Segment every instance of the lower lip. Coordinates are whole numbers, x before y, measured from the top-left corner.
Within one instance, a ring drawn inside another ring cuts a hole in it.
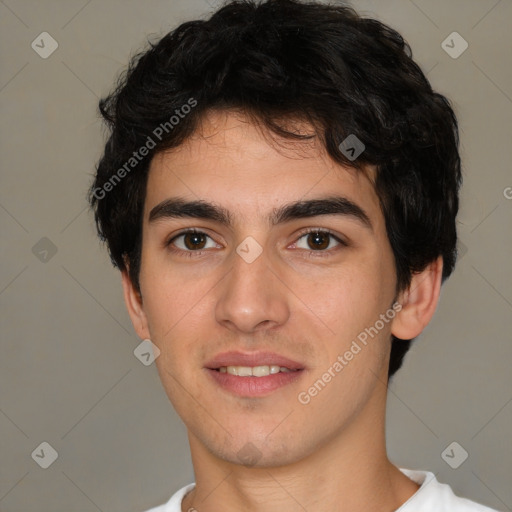
[[[206,368],[207,372],[216,383],[224,389],[242,397],[258,397],[267,395],[276,390],[292,383],[298,380],[304,371],[300,370],[289,372],[281,372],[262,377],[241,377]]]

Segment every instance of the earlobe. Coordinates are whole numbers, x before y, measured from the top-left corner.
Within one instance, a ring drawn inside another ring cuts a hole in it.
[[[413,274],[410,286],[400,294],[398,301],[403,307],[393,320],[391,331],[394,336],[400,339],[412,339],[419,335],[430,321],[433,316],[437,306],[440,294],[443,263],[441,255],[436,260],[431,263],[420,273]]]
[[[140,292],[136,290],[129,276],[128,271],[124,270],[121,272],[122,276],[122,281],[125,303],[133,325],[138,336],[142,339],[146,339],[150,338],[146,314],[145,315],[142,299]]]

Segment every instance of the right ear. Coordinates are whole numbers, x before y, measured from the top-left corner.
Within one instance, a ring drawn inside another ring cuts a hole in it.
[[[139,291],[134,286],[126,269],[121,272],[122,276],[122,281],[125,303],[134,328],[140,339],[150,339],[150,336],[147,319],[144,309],[142,297]]]

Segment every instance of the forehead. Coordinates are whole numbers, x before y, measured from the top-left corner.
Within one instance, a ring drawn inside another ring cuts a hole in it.
[[[237,218],[246,222],[258,215],[263,215],[285,203],[339,194],[362,206],[367,213],[377,221],[380,213],[379,203],[373,183],[375,170],[368,166],[366,172],[342,166],[331,159],[316,136],[307,140],[297,140],[278,137],[244,115],[233,111],[213,111],[204,117],[196,132],[179,147],[156,155],[152,161],[148,178],[145,212],[146,219],[151,208],[170,197],[182,197],[192,200],[207,200],[221,205],[236,214]],[[314,134],[312,127],[306,123],[290,122],[286,128],[304,134]]]

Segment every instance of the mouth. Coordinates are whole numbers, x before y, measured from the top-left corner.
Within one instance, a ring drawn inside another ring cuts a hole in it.
[[[205,368],[215,384],[224,390],[241,397],[263,397],[283,387],[296,382],[305,370],[305,366],[300,363],[274,353],[266,352],[250,353],[231,352],[220,354],[206,364]]]
[[[273,375],[281,372],[286,373],[301,371],[300,369],[292,369],[277,365],[263,365],[254,367],[246,366],[222,366],[213,370],[215,370],[221,373],[226,373],[241,377],[256,377],[261,378],[269,375]]]

